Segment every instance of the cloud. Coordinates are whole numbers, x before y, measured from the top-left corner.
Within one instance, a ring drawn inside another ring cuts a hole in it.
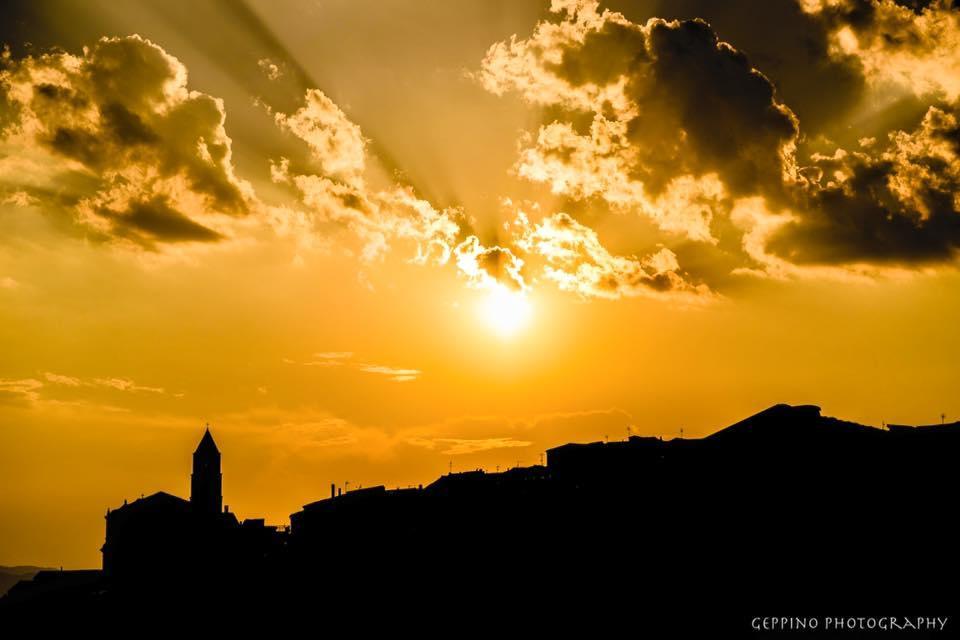
[[[107,387],[122,391],[141,392],[157,393],[161,394],[166,392],[162,387],[152,387],[138,384],[131,380],[126,378],[97,378],[93,380],[93,384],[100,386]]]
[[[528,441],[516,440],[509,437],[476,439],[446,438],[424,439],[415,438],[409,439],[408,443],[431,450],[436,450],[442,455],[468,455],[500,449],[522,448],[529,447],[532,443]]]
[[[41,212],[60,214],[91,238],[130,247],[177,253],[172,245],[219,243],[242,234],[251,223],[267,222],[280,236],[292,236],[301,248],[315,247],[339,228],[347,228],[362,241],[358,254],[365,261],[381,260],[395,242],[413,244],[410,262],[446,265],[460,239],[459,210],[439,210],[402,183],[372,187],[366,137],[341,109],[319,90],[307,90],[302,107],[291,113],[270,112],[279,129],[303,141],[310,155],[310,165],[294,169],[287,158],[277,158],[270,169],[274,183],[292,186],[297,201],[273,206],[258,199],[250,184],[235,174],[231,141],[224,127],[226,112],[221,100],[188,88],[186,67],[156,44],[137,35],[120,38],[104,38],[78,55],[57,51],[17,58],[5,51],[0,70],[0,202],[21,208],[38,205]],[[265,58],[258,64],[270,77],[283,69]]]
[[[960,16],[950,0],[935,0],[928,2],[896,2],[892,0],[800,0],[799,4],[804,11],[820,19],[829,36],[831,56],[838,59],[853,59],[858,62],[867,81],[874,85],[892,85],[906,88],[918,95],[939,94],[952,103],[960,96]]]
[[[367,364],[356,364],[357,368],[361,371],[374,374],[385,376],[395,382],[406,382],[416,380],[421,373],[418,369],[400,369],[381,365]]]
[[[326,176],[342,180],[348,183],[362,185],[365,168],[366,143],[359,126],[352,122],[337,105],[318,89],[309,89],[306,94],[304,106],[292,114],[275,113],[274,117],[279,126],[307,143],[312,155]]]
[[[262,58],[257,61],[257,66],[269,80],[275,81],[280,79],[284,74],[284,70],[282,67],[282,63],[279,64],[268,58]]]
[[[521,272],[524,262],[509,248],[497,246],[485,247],[476,236],[470,236],[456,247],[454,251],[457,267],[466,277],[470,285],[482,289],[489,289],[496,286],[503,286],[511,290],[521,291],[528,288]]]
[[[46,372],[44,376],[46,380],[52,383],[67,386],[76,387],[80,386],[84,383],[78,378],[70,376]]]
[[[353,352],[339,351],[341,352],[321,352],[314,354],[314,357],[324,360],[331,360],[348,359],[353,356]]]
[[[642,25],[632,23],[619,13],[598,10],[596,2],[557,1],[550,8],[560,21],[541,21],[529,39],[497,43],[488,50],[478,77],[485,88],[497,94],[515,90],[533,104],[590,113],[589,132],[578,133],[575,118],[542,126],[535,140],[522,151],[516,172],[527,179],[550,183],[553,192],[580,198],[597,194],[615,204],[648,216],[665,230],[708,241],[711,210],[726,193],[782,192],[784,178],[793,174],[792,152],[798,136],[798,121],[790,109],[778,101],[773,84],[734,47],[719,40],[708,24],[700,20],[672,21],[653,19]],[[684,206],[684,193],[691,204]]]
[[[0,403],[12,403],[16,404],[25,403],[32,404],[39,400],[39,389],[43,387],[43,382],[32,378],[18,379],[10,379],[0,378]]]
[[[44,372],[42,378],[0,379],[0,403],[26,404],[32,408],[47,408],[60,409],[74,407],[83,407],[100,409],[112,412],[126,412],[125,408],[93,403],[85,400],[64,400],[52,397],[49,391],[52,387],[83,388],[97,388],[128,392],[143,392],[159,394],[167,393],[163,388],[140,385],[129,379],[117,377],[86,379],[50,372]]]
[[[850,273],[863,275],[888,269],[922,269],[955,261],[957,242],[957,111],[960,42],[958,14],[949,2],[896,3],[891,0],[804,0],[778,11],[794,20],[788,31],[810,45],[810,64],[834,79],[847,72],[879,91],[913,92],[916,103],[929,107],[921,122],[898,121],[895,131],[866,131],[837,145],[820,128],[815,141],[764,73],[737,46],[723,41],[707,21],[651,19],[638,24],[589,0],[553,0],[550,16],[536,24],[531,35],[492,44],[473,77],[493,94],[514,93],[543,112],[543,123],[522,137],[512,174],[546,187],[565,204],[542,216],[520,219],[484,236],[484,226],[458,208],[436,206],[381,167],[362,128],[322,91],[307,89],[299,108],[268,112],[279,130],[299,142],[303,153],[271,159],[271,179],[288,200],[268,206],[236,172],[223,102],[189,87],[186,67],[159,46],[139,36],[104,38],[76,55],[57,50],[22,58],[5,51],[0,62],[0,203],[65,216],[90,238],[175,254],[179,245],[216,245],[237,237],[248,225],[266,221],[280,236],[293,236],[300,247],[328,246],[333,236],[363,261],[376,261],[400,246],[411,262],[457,268],[469,286],[527,291],[546,282],[584,298],[641,295],[709,300],[708,275],[682,271],[676,255],[699,268],[718,255],[737,272],[772,275]],[[632,255],[617,255],[605,247],[591,220],[609,213],[638,213],[658,232]],[[264,57],[257,65],[271,79],[284,71],[281,65]],[[766,51],[757,58],[780,71],[785,67]],[[695,1],[681,14],[712,9]],[[684,252],[710,254],[691,263]]]
[[[551,5],[551,12],[564,16],[559,22],[540,21],[530,39],[518,39],[515,34],[509,41],[493,44],[486,52],[478,78],[486,89],[499,96],[512,91],[518,92],[530,103],[545,105],[559,105],[572,109],[597,112],[610,111],[626,116],[635,115],[635,107],[626,95],[626,73],[633,59],[643,51],[644,36],[619,14],[609,12],[597,13],[598,2],[571,2],[554,0]],[[569,56],[566,52],[588,48],[601,55]]]
[[[857,151],[838,150],[830,156],[814,156],[812,165],[807,172],[810,182],[802,206],[796,209],[789,220],[770,235],[767,245],[768,251],[792,262],[806,264],[874,263],[880,265],[919,266],[953,261],[960,246],[960,127],[955,113],[931,106],[915,131],[894,131],[889,134],[885,143]]]
[[[165,389],[160,387],[153,387],[139,384],[128,378],[120,377],[100,377],[87,380],[71,376],[49,372],[44,372],[44,379],[53,384],[71,387],[97,387],[108,388],[121,391],[157,393],[162,394],[166,393]]]
[[[701,298],[710,292],[703,286],[690,285],[680,273],[674,253],[664,248],[642,260],[613,256],[604,250],[594,232],[563,214],[530,228],[515,225],[505,231],[501,244],[486,245],[475,235],[462,236],[458,213],[450,210],[438,211],[430,203],[417,197],[410,188],[399,185],[377,191],[369,186],[366,140],[360,129],[321,91],[308,91],[305,106],[291,115],[275,114],[277,124],[306,143],[315,166],[314,171],[295,171],[287,158],[274,163],[273,180],[295,186],[315,228],[329,222],[343,225],[358,234],[365,243],[360,257],[368,260],[380,257],[395,239],[412,239],[418,248],[413,261],[443,265],[452,260],[470,286],[485,289],[501,286],[514,291],[527,291],[538,276],[585,297],[615,297],[645,293],[653,295],[680,294]],[[665,216],[664,227],[689,228],[689,233],[709,241],[709,203],[725,197],[723,187],[714,174],[699,178],[683,177],[673,181],[653,204]],[[396,381],[415,379],[417,370],[398,370],[374,365],[362,370],[384,374]],[[309,364],[315,366],[342,366],[338,358],[319,358]],[[551,247],[558,251],[565,241],[565,256],[542,254]],[[528,271],[525,267],[527,259],[537,260],[539,267]]]
[[[385,176],[360,127],[321,90],[306,90],[301,107],[286,113],[265,107],[279,129],[303,143],[304,158],[275,157],[270,164],[271,180],[295,199],[274,205],[263,202],[233,168],[232,143],[224,127],[226,112],[221,100],[189,88],[187,69],[159,46],[139,36],[102,39],[78,55],[57,51],[19,58],[4,54],[0,83],[4,127],[0,139],[0,196],[6,204],[65,215],[90,237],[126,246],[177,254],[174,244],[210,245],[237,238],[250,223],[266,222],[281,236],[292,236],[301,248],[310,248],[344,229],[360,242],[355,251],[362,261],[379,261],[398,244],[412,248],[407,257],[413,263],[456,267],[470,286],[525,291],[539,282],[552,282],[579,295],[613,297],[649,291],[697,291],[681,277],[674,253],[665,248],[644,259],[609,255],[582,224],[581,259],[561,263],[525,249],[528,230],[514,225],[496,242],[484,242],[467,227],[463,210],[436,207],[405,184]],[[707,243],[716,243],[710,227],[717,209],[729,206],[727,188],[717,172],[680,174],[651,191],[637,169],[633,131],[638,103],[633,80],[589,88],[591,74],[605,72],[587,56],[557,49],[556,70],[543,58],[545,71],[528,84],[531,92],[548,80],[560,92],[558,100],[596,111],[592,138],[559,124],[543,130],[541,137],[514,169],[527,178],[555,183],[559,193],[587,198],[599,195],[616,207],[641,210],[665,230]],[[603,52],[608,31],[630,43],[652,37],[610,14],[569,7],[570,18],[557,25],[557,47],[581,38],[591,51]],[[398,381],[414,379],[420,372],[399,368],[392,375],[374,364],[369,369]],[[274,62],[264,59],[258,64],[266,74],[274,74]],[[352,240],[340,236],[346,251],[353,252]],[[541,236],[553,222],[541,222]],[[329,366],[321,357],[313,364]]]
[[[893,267],[882,267],[865,262],[849,262],[839,265],[813,263],[809,264],[797,264],[772,253],[768,246],[771,239],[781,233],[790,225],[796,224],[799,218],[789,211],[775,213],[770,211],[763,197],[738,198],[731,211],[731,221],[744,231],[742,238],[742,246],[747,255],[754,261],[755,265],[736,268],[733,274],[780,280],[801,279],[815,279],[848,282],[868,283],[878,277],[892,277],[906,275],[907,271]]]
[[[550,282],[562,291],[574,293],[583,298],[615,298],[640,295],[704,302],[714,296],[705,284],[693,285],[682,273],[675,254],[664,246],[645,258],[613,255],[603,246],[596,232],[565,213],[557,213],[532,223],[523,211],[518,211],[516,219],[504,229],[503,239],[509,246],[484,246],[476,236],[470,236],[454,249],[457,267],[466,277],[469,286],[484,290],[500,288],[511,291],[527,291],[539,282]]]
[[[726,196],[726,189],[714,171],[703,176],[683,175],[671,178],[657,197],[652,196],[636,171],[639,162],[638,149],[629,139],[627,122],[611,120],[598,116],[593,119],[589,134],[579,135],[572,124],[556,122],[541,127],[535,143],[523,149],[514,170],[523,178],[550,185],[551,192],[579,199],[600,197],[620,211],[635,211],[653,220],[661,230],[685,236],[692,240],[716,243],[710,227],[714,209],[722,207]]]
[[[398,368],[377,364],[368,363],[354,360],[354,352],[321,352],[313,355],[313,359],[300,363],[305,366],[332,368],[333,367],[344,367],[370,374],[384,376],[394,382],[408,382],[416,380],[422,373],[419,369],[405,368]],[[282,361],[287,364],[299,364],[294,360],[286,358]]]
[[[630,427],[632,433],[636,433],[631,415],[616,408],[545,414],[519,419],[509,419],[499,416],[470,416],[451,419],[442,423],[413,427],[399,431],[396,438],[414,447],[447,456],[464,456],[487,461],[498,460],[511,464],[516,460],[514,451],[519,449],[527,464],[533,464],[546,449],[573,441],[592,441],[625,435]]]
[[[534,415],[526,418],[509,418],[495,415],[455,417],[441,422],[396,429],[355,424],[342,418],[320,412],[313,416],[293,415],[268,415],[261,420],[265,428],[299,447],[302,442],[309,442],[308,447],[322,449],[325,456],[346,450],[364,457],[386,458],[402,454],[405,459],[416,458],[426,453],[430,456],[462,456],[476,460],[516,462],[516,450],[521,449],[528,464],[536,462],[537,456],[548,448],[572,441],[597,441],[607,436],[614,438],[624,434],[633,421],[629,413],[614,408]],[[232,418],[232,423],[240,424],[251,421],[249,415]]]
[[[553,193],[587,202],[599,197],[615,211],[634,211],[654,222],[661,231],[718,246],[725,231],[728,253],[732,234],[740,234],[742,264],[733,273],[764,273],[781,278],[799,274],[835,277],[841,270],[853,277],[954,262],[960,225],[957,105],[960,50],[960,16],[948,2],[937,1],[906,7],[887,0],[802,0],[806,29],[820,27],[822,40],[812,39],[824,56],[823,42],[839,66],[856,65],[870,84],[900,84],[933,101],[918,127],[863,137],[859,149],[823,153],[802,136],[800,120],[778,95],[773,83],[734,46],[721,40],[704,20],[669,21],[655,18],[639,25],[588,0],[555,0],[550,8],[555,17],[539,22],[529,38],[496,43],[488,50],[476,78],[492,93],[517,92],[531,104],[547,108],[554,119],[523,140],[515,171],[521,178],[548,185]],[[664,249],[655,260],[671,277],[656,279],[649,263],[633,258],[617,259],[598,249],[592,231],[555,215],[542,221],[539,235],[576,246],[556,255],[589,257],[579,265],[548,265],[546,275],[566,289],[590,295],[626,290],[689,289],[673,267],[672,251]],[[816,145],[831,147],[831,141],[821,138]]]
[[[317,232],[330,224],[342,226],[356,234],[363,243],[361,257],[368,261],[380,259],[389,249],[394,240],[412,242],[416,248],[411,261],[422,264],[447,264],[461,228],[456,220],[460,213],[453,209],[438,210],[429,202],[417,196],[410,186],[399,184],[377,189],[370,186],[366,141],[359,126],[352,122],[337,105],[318,89],[307,90],[304,106],[292,114],[275,113],[274,117],[279,127],[300,139],[307,145],[314,167],[294,171],[288,158],[281,158],[273,163],[272,176],[274,182],[293,186],[306,213],[303,223],[306,232]]]
[[[5,197],[0,203],[1,204],[23,207],[33,206],[39,203],[39,200],[25,191],[14,191]]]
[[[641,295],[656,297],[684,298],[689,301],[709,299],[712,295],[708,287],[702,284],[694,285],[685,278],[681,271],[675,254],[665,247],[644,258],[612,255],[601,243],[595,231],[581,224],[565,213],[557,213],[536,224],[530,224],[522,213],[516,222],[521,230],[518,245],[531,255],[535,255],[545,261],[543,272],[545,278],[555,283],[561,290],[573,292],[584,297],[612,298]]]
[[[16,59],[5,53],[0,78],[5,126],[0,137],[0,190],[19,205],[42,203],[47,210],[62,212],[94,238],[151,249],[170,243],[211,243],[226,238],[232,221],[248,215],[253,197],[252,187],[235,174],[232,157],[232,142],[224,129],[225,111],[221,100],[187,88],[187,69],[159,46],[137,35],[118,38],[103,38],[79,55],[56,51]]]

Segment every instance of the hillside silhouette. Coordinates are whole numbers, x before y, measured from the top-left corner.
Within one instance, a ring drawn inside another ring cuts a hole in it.
[[[0,603],[0,611],[34,614],[52,610],[107,614],[163,604],[190,610],[198,602],[254,603],[265,610],[305,607],[331,619],[359,619],[369,610],[390,611],[392,616],[463,616],[489,622],[521,614],[557,624],[564,619],[586,623],[602,610],[604,622],[678,612],[675,623],[713,629],[722,624],[746,631],[750,616],[810,612],[938,616],[955,609],[957,556],[956,491],[960,441],[960,423],[915,427],[891,425],[882,429],[822,416],[819,407],[777,405],[701,439],[631,437],[624,441],[564,445],[548,450],[545,464],[493,473],[478,471],[446,474],[429,485],[408,489],[366,488],[345,493],[336,491],[291,515],[289,527],[268,526],[259,518],[243,519],[223,509],[219,451],[209,430],[196,450],[190,500],[160,492],[107,511],[101,572],[43,572],[13,588]]]

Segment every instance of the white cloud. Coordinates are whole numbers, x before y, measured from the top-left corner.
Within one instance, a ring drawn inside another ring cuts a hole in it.
[[[284,74],[284,70],[279,64],[268,58],[262,58],[257,61],[257,66],[269,80],[274,81],[279,80]]]
[[[120,391],[139,392],[144,392],[162,394],[166,393],[165,388],[141,385],[128,378],[122,377],[99,377],[87,380],[76,377],[49,372],[45,372],[44,377],[48,382],[62,386],[77,387],[99,387],[112,389]]]
[[[17,379],[10,379],[0,378],[0,402],[6,397],[8,399],[25,401],[32,403],[36,402],[39,398],[39,391],[43,386],[42,382],[33,378]]]
[[[419,369],[405,368],[400,368],[358,361],[354,360],[354,352],[339,351],[337,352],[322,352],[313,354],[313,359],[299,363],[292,359],[284,358],[283,362],[287,364],[300,364],[304,366],[329,368],[340,367],[356,370],[365,373],[384,376],[394,382],[407,382],[415,380],[423,373]]]
[[[691,302],[703,302],[715,297],[706,285],[691,283],[682,273],[675,254],[665,247],[644,258],[612,255],[602,244],[596,232],[564,213],[557,213],[532,225],[521,212],[516,223],[519,229],[518,245],[529,255],[539,256],[546,262],[543,271],[545,278],[554,282],[561,290],[573,292],[584,297],[611,298],[641,295],[652,297],[680,299]]]

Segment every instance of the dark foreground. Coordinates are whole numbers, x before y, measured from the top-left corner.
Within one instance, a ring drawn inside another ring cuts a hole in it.
[[[779,405],[704,439],[663,441],[653,438],[560,447],[549,452],[547,465],[493,474],[449,474],[426,488],[398,491],[370,488],[320,501],[293,515],[289,532],[237,524],[235,518],[202,518],[169,496],[132,504],[108,525],[104,572],[49,574],[17,586],[0,603],[0,617],[101,622],[123,618],[160,624],[192,614],[213,624],[305,624],[319,630],[342,624],[356,630],[435,631],[450,636],[531,632],[596,636],[657,637],[742,637],[783,635],[953,637],[959,628],[957,497],[960,425],[876,429],[820,416],[818,408]]]

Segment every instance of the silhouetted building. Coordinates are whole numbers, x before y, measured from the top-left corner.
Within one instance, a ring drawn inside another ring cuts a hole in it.
[[[960,425],[876,428],[822,416],[819,407],[776,405],[704,438],[629,437],[626,441],[563,445],[548,450],[546,466],[520,467],[499,473],[476,471],[446,474],[425,487],[392,490],[379,486],[342,493],[331,488],[330,498],[312,502],[290,516],[290,532],[221,510],[220,454],[208,430],[194,454],[190,501],[158,492],[108,512],[103,556],[105,581],[85,593],[128,594],[204,602],[207,595],[287,603],[300,598],[306,607],[335,602],[322,615],[370,615],[370,596],[352,600],[343,594],[369,594],[413,611],[429,601],[436,611],[496,597],[498,602],[532,604],[531,593],[550,602],[550,611],[604,611],[624,584],[632,604],[667,594],[678,602],[723,602],[726,606],[749,605],[749,612],[782,610],[784,604],[812,594],[848,603],[852,593],[873,605],[892,593],[901,596],[936,598],[939,581],[960,571],[954,519],[960,440]],[[58,584],[80,590],[90,576],[46,576],[37,588],[47,594]]]
[[[219,514],[222,509],[222,490],[221,455],[208,428],[207,428],[197,448],[193,454],[193,462],[191,478],[191,492],[190,501],[197,513],[204,513],[213,515]]]
[[[103,557],[103,569],[106,575],[113,577],[123,577],[137,575],[154,575],[182,565],[184,553],[194,545],[194,515],[191,502],[164,492],[158,492],[107,512],[105,542],[101,549]]]
[[[234,513],[222,508],[222,492],[221,455],[208,428],[204,433],[193,455],[190,501],[161,491],[107,511],[105,541],[102,548],[104,573],[108,579],[122,583],[139,582],[163,583],[172,580],[222,579],[231,573],[258,571],[282,549],[285,532],[276,527],[265,526],[263,519],[248,519],[241,525]]]

